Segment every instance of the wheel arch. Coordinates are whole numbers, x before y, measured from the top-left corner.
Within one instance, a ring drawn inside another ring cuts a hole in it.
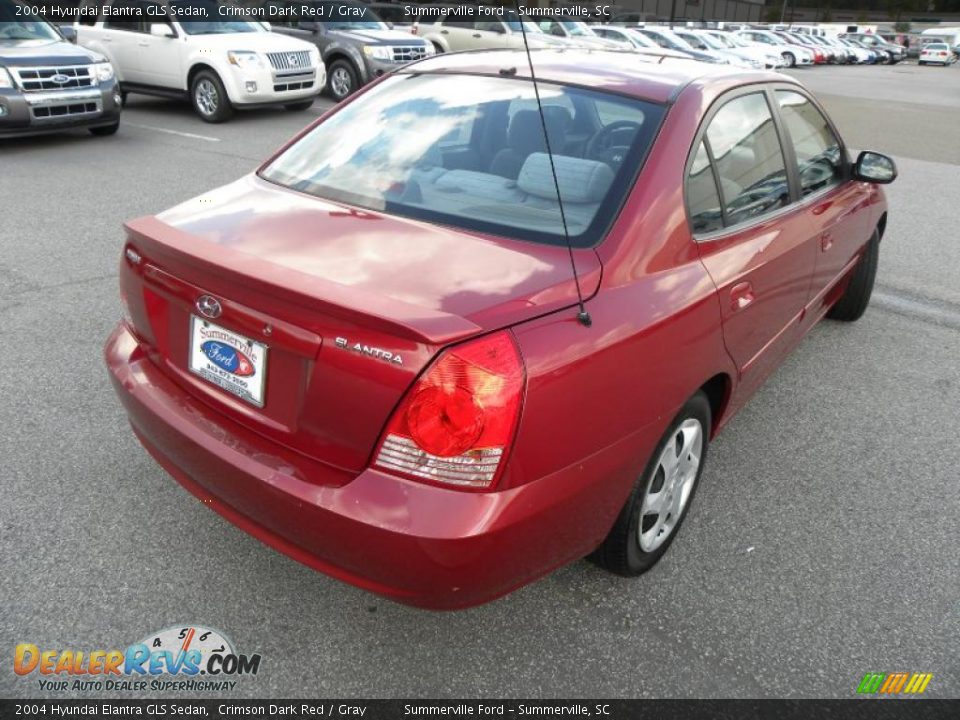
[[[879,219],[877,225],[877,229],[880,239],[882,239],[885,233],[887,222],[888,215],[885,210]]]
[[[190,92],[194,80],[197,74],[205,70],[215,73],[222,83],[223,81],[222,76],[215,67],[205,62],[195,62],[190,68],[187,75],[186,91]]]
[[[704,393],[709,403],[711,412],[711,439],[715,436],[719,428],[725,419],[725,414],[729,406],[729,402],[732,392],[732,378],[724,372],[715,375],[705,382],[698,390]]]

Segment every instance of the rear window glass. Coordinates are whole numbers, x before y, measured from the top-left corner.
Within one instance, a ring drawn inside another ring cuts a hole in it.
[[[541,121],[532,83],[521,79],[444,74],[400,74],[352,102],[297,142],[262,171],[264,179],[322,198],[397,215],[520,239],[560,245],[565,244],[562,218],[543,129],[545,121],[567,226],[574,246],[591,246],[601,240],[633,181],[662,118],[663,106],[607,93],[546,83],[538,83],[545,116]]]

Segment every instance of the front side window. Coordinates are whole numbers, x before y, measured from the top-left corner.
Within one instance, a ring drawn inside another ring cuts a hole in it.
[[[284,152],[260,173],[265,180],[334,201],[459,228],[558,245],[565,243],[558,198],[536,102],[533,85],[526,80],[445,74],[398,74],[342,109]],[[566,223],[574,245],[585,247],[599,242],[617,213],[651,143],[664,111],[661,105],[592,90],[539,83]],[[605,127],[599,118],[615,115],[621,120]],[[579,134],[589,129],[589,138],[572,132],[575,124]]]
[[[776,95],[787,134],[796,156],[800,178],[801,192],[804,196],[842,182],[845,170],[844,155],[839,141],[823,114],[802,94],[793,91],[777,90]]]
[[[727,225],[734,225],[760,217],[788,204],[790,195],[783,153],[771,111],[764,94],[759,92],[737,97],[727,102],[713,117],[706,132],[706,139],[715,164],[725,211]]]
[[[721,203],[713,171],[705,145],[701,141],[688,173],[686,189],[687,201],[692,226],[694,233],[708,233],[721,229],[723,225]]]

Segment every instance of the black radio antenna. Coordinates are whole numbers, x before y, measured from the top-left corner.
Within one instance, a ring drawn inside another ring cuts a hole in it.
[[[591,327],[592,319],[586,309],[576,267],[572,244],[565,215],[559,182],[547,129],[547,125],[540,96],[523,17],[520,11],[519,0],[515,0],[515,5],[534,91],[552,177],[555,187],[560,215],[571,268],[576,290],[579,310],[577,317],[578,321],[586,327]]]

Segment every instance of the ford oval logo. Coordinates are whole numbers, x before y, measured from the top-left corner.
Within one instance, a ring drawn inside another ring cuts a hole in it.
[[[298,56],[294,54],[290,54],[288,57],[288,61],[289,65],[294,66],[294,67],[299,66],[300,62]]]
[[[214,340],[208,340],[201,345],[201,349],[208,359],[218,367],[234,375],[241,377],[248,377],[254,375],[255,369],[252,362],[245,354],[230,346]]]
[[[60,73],[57,73],[50,77],[50,80],[54,83],[59,85],[63,85],[70,81],[71,78],[68,75]]]
[[[196,307],[199,313],[205,317],[212,319],[218,318],[222,314],[222,309],[221,305],[217,299],[210,295],[201,295],[196,302]]]

